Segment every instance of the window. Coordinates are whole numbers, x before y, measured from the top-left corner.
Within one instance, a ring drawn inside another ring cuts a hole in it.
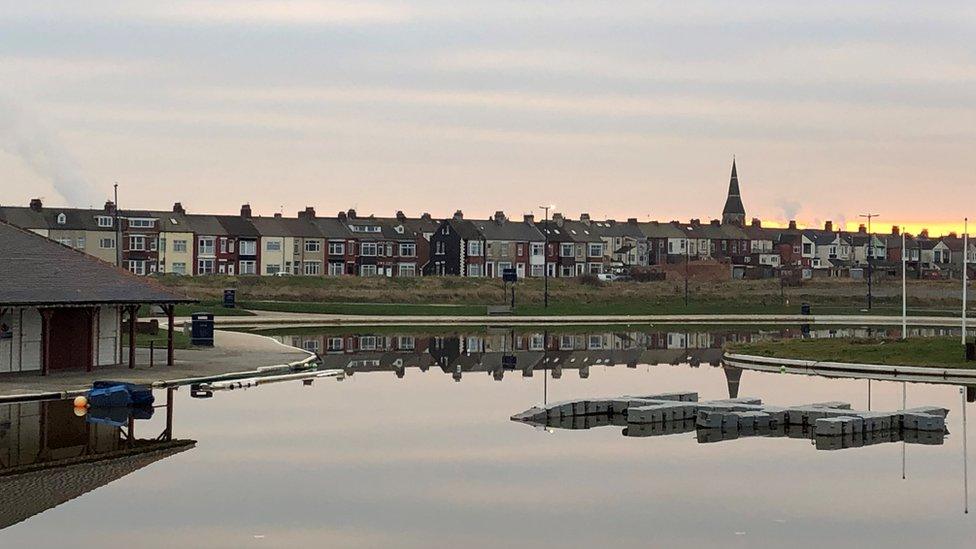
[[[381,232],[381,226],[365,225],[350,225],[350,227],[353,232],[376,233]]]
[[[360,255],[365,256],[377,256],[377,247],[376,243],[368,242],[362,242],[360,249]]]
[[[803,254],[806,255],[812,254],[812,244],[808,243],[804,243],[803,246]]]
[[[415,338],[412,336],[399,336],[398,348],[403,351],[411,351],[415,349]]]
[[[484,242],[477,240],[472,240],[468,242],[468,254],[472,256],[482,256],[484,252]]]
[[[533,264],[535,265],[531,265],[531,277],[544,277],[544,265],[537,265]]]
[[[416,243],[401,243],[399,246],[399,255],[403,257],[412,257],[416,256]]]
[[[84,236],[81,236],[76,239],[76,247],[79,249],[84,249],[86,246],[86,240]]]
[[[304,252],[320,252],[322,244],[320,240],[306,240],[304,244]]]
[[[501,277],[506,269],[512,269],[512,262],[497,262],[497,268],[496,277]]]
[[[330,262],[328,265],[328,274],[331,276],[340,276],[344,274],[344,263],[338,262]]]
[[[239,262],[239,274],[244,275],[252,275],[256,274],[256,262],[253,260],[243,260]]]
[[[151,219],[129,219],[128,224],[130,228],[150,228],[154,227],[155,220]]]
[[[115,242],[114,238],[100,238],[99,243],[99,247],[102,249],[115,249]]]
[[[479,264],[475,264],[471,265],[468,265],[468,277],[479,277],[483,276],[483,266]]]
[[[604,345],[603,344],[603,339],[601,335],[590,335],[588,338],[588,349],[602,349]]]
[[[544,243],[531,243],[531,256],[540,256],[544,255]]]
[[[321,261],[303,261],[304,275],[309,276],[313,276],[321,274]]]
[[[141,251],[145,250],[145,237],[140,235],[134,235],[129,237],[129,250],[137,251]]]
[[[411,277],[416,276],[416,264],[412,263],[402,263],[398,265],[398,276],[404,276]]]
[[[62,213],[59,213],[57,217],[57,224],[62,225],[66,224],[66,215]]]
[[[598,257],[603,255],[603,243],[590,243],[588,247],[588,255],[591,257]]]
[[[223,253],[227,253],[227,239],[219,239],[220,243],[220,252]]]
[[[113,227],[113,218],[108,216],[96,216],[97,227]]]
[[[571,257],[574,255],[573,244],[571,243],[562,243],[560,250],[560,255],[563,257]]]
[[[214,259],[199,259],[197,267],[197,274],[201,275],[212,274],[214,273]]]
[[[345,254],[345,246],[343,242],[329,242],[329,246],[328,251],[329,255],[333,255],[338,256]]]
[[[257,254],[257,245],[256,241],[250,240],[241,240],[239,244],[239,255],[253,256]]]
[[[266,274],[274,276],[281,272],[281,264],[267,264],[266,267]]]
[[[329,337],[327,343],[327,351],[341,351],[343,348],[343,338],[339,337]]]
[[[359,339],[359,348],[362,350],[376,350],[377,338],[374,336],[361,336]]]
[[[266,251],[281,251],[282,243],[280,240],[266,240],[265,245]]]
[[[374,276],[377,274],[377,270],[376,265],[362,265],[360,269],[360,276]]]
[[[67,246],[72,246],[73,240],[70,238],[58,238],[57,241],[61,244]]]
[[[184,253],[187,251],[187,240],[173,240],[173,252],[177,252]]]
[[[137,275],[145,275],[145,261],[141,260],[129,260],[128,263],[128,270],[133,273]]]
[[[307,339],[303,341],[302,348],[307,351],[315,353],[319,352],[319,341],[316,339]]]
[[[545,341],[543,334],[533,334],[530,339],[529,345],[529,349],[534,351],[543,350]]]
[[[215,255],[215,237],[200,237],[198,240],[198,251],[199,255]]]
[[[172,265],[172,273],[180,275],[186,275],[186,262],[174,262]]]
[[[438,255],[442,255],[446,253],[445,250],[445,243],[442,241],[437,241],[436,245],[436,249],[435,253]]]

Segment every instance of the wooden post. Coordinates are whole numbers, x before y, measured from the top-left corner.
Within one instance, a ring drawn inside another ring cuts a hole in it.
[[[42,341],[41,364],[41,375],[46,376],[49,370],[51,353],[51,339],[50,335],[51,327],[51,317],[53,313],[53,309],[39,309],[42,322],[41,333]]]
[[[166,441],[172,441],[173,416],[173,397],[175,389],[171,387],[167,389],[166,418]]]
[[[134,369],[136,362],[135,354],[136,348],[136,326],[138,305],[128,305],[129,319],[129,356],[128,365],[129,369]]]
[[[174,327],[175,305],[171,304],[165,307],[168,319],[167,342],[167,360],[166,362],[167,366],[173,366],[174,362]]]

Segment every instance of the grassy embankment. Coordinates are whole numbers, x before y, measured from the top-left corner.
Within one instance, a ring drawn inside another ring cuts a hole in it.
[[[159,334],[155,335],[136,333],[136,347],[149,349],[151,341],[155,343],[155,349],[166,349],[167,343],[167,335],[165,330],[160,330]],[[180,330],[174,331],[174,349],[188,349],[192,348],[189,337]],[[123,348],[128,344],[128,335],[124,332],[122,340]]]
[[[176,313],[182,316],[200,310],[210,310],[216,314],[248,314],[239,310],[223,308],[218,304],[224,288],[237,288],[239,305],[243,308],[290,312],[390,315],[446,315],[469,316],[485,314],[486,305],[506,305],[510,296],[505,294],[500,280],[449,277],[385,278],[336,277],[164,277],[159,278],[163,283],[202,301],[201,305],[181,306]],[[816,280],[782,291],[777,280],[743,281],[691,281],[689,306],[684,304],[684,281],[590,283],[575,279],[551,279],[549,308],[543,307],[543,281],[532,279],[519,281],[516,292],[517,315],[610,315],[732,313],[798,313],[802,302],[810,303],[814,314],[864,314],[866,287],[863,281],[843,280]],[[961,302],[957,282],[911,281],[909,288],[910,313],[920,315],[955,315]],[[900,283],[876,283],[873,314],[901,314]]]
[[[976,362],[966,362],[963,347],[958,337],[935,337],[931,338],[913,338],[905,340],[873,339],[794,339],[730,345],[726,350],[733,353],[780,358],[870,364],[948,368],[976,368]]]

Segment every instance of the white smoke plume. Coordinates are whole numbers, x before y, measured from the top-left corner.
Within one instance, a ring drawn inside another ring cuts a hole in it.
[[[50,182],[56,192],[60,194],[69,206],[84,207],[96,203],[99,195],[89,181],[85,179],[76,163],[54,133],[47,129],[38,117],[6,98],[0,97],[0,150],[18,158],[36,174]]]
[[[780,208],[784,216],[786,221],[795,220],[801,206],[800,202],[789,200],[780,200],[779,203]]]

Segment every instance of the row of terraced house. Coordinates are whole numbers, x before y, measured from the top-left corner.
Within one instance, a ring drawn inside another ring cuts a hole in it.
[[[510,268],[520,277],[574,277],[586,274],[618,273],[642,267],[708,262],[727,267],[730,278],[757,278],[777,276],[786,271],[805,278],[820,276],[863,277],[869,264],[875,273],[894,272],[901,268],[902,236],[895,226],[889,234],[869,234],[865,227],[853,232],[836,230],[828,220],[822,229],[801,229],[791,220],[786,228],[764,227],[757,218],[747,223],[734,161],[721,220],[681,222],[597,220],[584,213],[574,220],[557,212],[541,220],[530,214],[512,220],[501,210],[488,219],[468,219],[460,210],[447,219],[436,219],[429,214],[409,218],[401,211],[390,217],[364,216],[351,209],[332,216],[319,216],[311,206],[293,216],[255,216],[247,203],[235,215],[195,214],[176,203],[170,211],[120,210],[110,201],[101,209],[51,208],[34,198],[28,206],[0,206],[0,220],[28,229],[140,274],[337,276],[344,275],[402,277],[429,275],[480,277],[499,277]],[[920,235],[905,235],[907,260],[914,277],[952,277],[960,275],[963,263],[976,264],[976,243],[970,242],[968,251],[957,234],[931,238],[925,230]]]

